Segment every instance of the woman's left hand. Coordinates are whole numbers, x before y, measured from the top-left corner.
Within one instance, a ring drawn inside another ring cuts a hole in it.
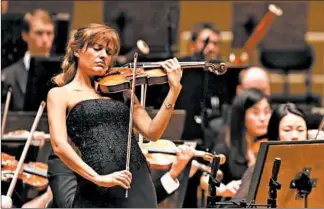
[[[181,87],[181,83],[180,83],[182,76],[182,70],[177,58],[173,58],[160,63],[162,67],[166,70],[168,77],[168,81],[170,88],[176,89],[180,89]]]

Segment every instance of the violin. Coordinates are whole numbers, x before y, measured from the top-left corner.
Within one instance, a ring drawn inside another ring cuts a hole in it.
[[[149,141],[151,142],[145,143],[144,142],[143,147],[146,159],[151,166],[152,168],[157,169],[165,170],[169,169],[173,162],[175,161],[176,157],[176,148],[177,146],[172,141],[164,139],[160,139],[155,142]],[[205,160],[212,163],[213,157],[214,159],[215,155],[210,153],[202,151],[196,150],[195,151],[195,157],[200,157]],[[224,155],[221,154],[217,156],[221,157],[220,164],[224,164],[226,160],[226,158]]]
[[[39,181],[29,177],[23,171],[29,168],[29,172],[30,171],[34,169],[30,169],[32,165],[33,168],[37,165],[42,168],[41,164],[33,163],[25,165],[24,164],[25,159],[32,140],[35,131],[37,127],[45,107],[46,103],[42,101],[37,112],[35,119],[33,123],[27,139],[22,153],[20,158],[18,162],[14,161],[14,158],[11,158],[7,156],[2,156],[2,160],[4,157],[8,157],[10,163],[8,164],[10,165],[8,169],[11,167],[11,169],[13,172],[12,180],[11,181],[6,195],[7,197],[11,197],[12,195],[17,182],[17,179],[24,179],[26,183],[30,183],[32,185],[39,186],[38,188],[42,189],[45,188],[41,186],[47,186],[48,182],[46,183],[40,180]],[[6,123],[4,120],[2,125]],[[36,182],[36,184],[31,183],[34,182]],[[40,172],[37,173],[40,174]]]
[[[121,92],[127,90],[131,89],[132,81],[134,80],[133,75],[134,63],[129,63],[122,67],[111,68],[105,76],[101,77],[95,79],[95,88],[97,92],[105,94]],[[163,84],[168,82],[167,73],[163,69],[161,65],[157,62],[140,62],[136,64],[136,74],[135,79],[136,86],[141,85],[158,85]],[[223,63],[215,64],[207,62],[179,62],[182,69],[194,68],[207,70],[218,75],[224,74],[227,70],[227,64]]]
[[[30,185],[40,190],[42,190],[46,188],[48,184],[47,173],[47,165],[40,163],[32,163],[24,164],[25,159],[33,137],[35,131],[37,127],[45,107],[46,102],[42,101],[37,112],[35,119],[33,123],[20,158],[18,162],[14,157],[9,155],[5,153],[1,153],[1,163],[2,165],[1,176],[8,177],[12,178],[6,196],[10,198],[12,195],[17,182],[17,179],[21,179],[25,183]],[[10,88],[7,94],[6,103],[5,105],[3,118],[2,123],[1,138],[3,138],[5,130],[7,116],[9,108],[10,103],[10,99],[12,91]]]
[[[264,17],[262,18],[254,30],[252,34],[249,38],[244,45],[242,51],[241,49],[239,53],[231,53],[229,56],[229,60],[231,64],[236,65],[243,65],[250,64],[250,58],[249,54],[258,44],[265,35],[268,30],[275,19],[275,18],[280,16],[284,13],[283,12],[279,7],[273,4],[268,5],[268,10]]]
[[[19,173],[18,178],[24,182],[22,183],[24,183],[35,188],[40,191],[44,189],[48,186],[47,171],[48,167],[46,164],[38,162],[31,162],[26,164],[24,164],[23,167],[22,171]],[[14,156],[12,156],[3,152],[1,152],[1,167],[2,167],[1,171],[4,176],[12,178],[15,171],[17,169],[18,163]]]

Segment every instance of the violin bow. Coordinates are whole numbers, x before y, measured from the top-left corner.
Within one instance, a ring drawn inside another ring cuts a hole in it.
[[[11,197],[15,186],[18,178],[19,173],[22,169],[27,153],[31,143],[33,135],[37,127],[41,117],[46,104],[44,101],[42,101],[37,112],[37,113],[27,140],[20,158],[16,169],[14,173],[14,177],[13,177],[8,190],[6,196]]]
[[[131,170],[129,169],[130,161],[131,143],[132,136],[133,120],[133,114],[135,95],[136,77],[136,69],[137,65],[138,53],[134,53],[134,62],[133,75],[131,93],[130,112],[129,122],[128,137],[127,150],[126,169],[127,171]],[[128,198],[128,188],[125,193],[125,198]]]
[[[2,122],[1,138],[2,139],[4,134],[7,120],[7,117],[9,109],[10,102],[11,100],[12,88],[10,87],[7,93],[6,101],[4,109],[3,117]]]
[[[324,115],[317,131],[317,133],[315,137],[315,141],[316,140],[321,130],[323,130],[324,126]]]

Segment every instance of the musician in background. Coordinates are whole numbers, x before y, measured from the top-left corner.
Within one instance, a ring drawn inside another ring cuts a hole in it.
[[[183,71],[183,77],[181,82],[183,86],[182,92],[180,94],[175,106],[176,109],[184,109],[186,112],[186,118],[183,132],[182,139],[187,140],[197,140],[203,143],[196,148],[200,149],[204,146],[203,137],[203,132],[200,124],[195,121],[195,116],[201,114],[202,108],[201,102],[205,100],[204,95],[204,85],[205,73],[203,70],[191,69],[187,69]],[[212,23],[200,23],[195,25],[192,32],[190,47],[192,55],[180,58],[179,61],[195,61],[218,60],[221,58],[220,53],[221,38],[219,29]],[[202,172],[198,171],[189,180],[185,198],[183,207],[193,208],[197,207],[197,190]],[[168,87],[164,85],[165,89],[161,90],[161,92],[167,92]],[[161,93],[162,96],[165,93]]]
[[[191,39],[190,50],[192,53],[192,58],[200,61],[205,60],[221,60],[220,48],[221,42],[220,31],[216,26],[215,24],[211,23],[198,23],[200,24],[195,25],[193,30],[192,33]]]
[[[2,88],[8,89],[10,86],[12,89],[12,95],[10,104],[10,110],[19,111],[23,110],[24,106],[24,101],[26,90],[27,85],[28,73],[30,62],[31,56],[49,56],[52,46],[54,38],[54,24],[50,16],[47,11],[41,9],[38,9],[26,14],[23,21],[22,36],[23,39],[27,44],[28,49],[25,54],[23,58],[11,65],[2,70]],[[2,101],[5,101],[7,91],[2,91]]]
[[[240,184],[237,180],[241,180],[242,177],[247,168],[253,166],[256,160],[253,149],[255,141],[258,137],[262,137],[267,133],[267,129],[271,113],[271,108],[266,95],[260,89],[250,88],[243,91],[235,97],[231,109],[231,116],[228,123],[229,125],[225,130],[225,139],[223,143],[217,145],[213,150],[217,153],[222,153],[226,156],[226,160],[225,164],[221,165],[220,168],[224,173],[224,177],[222,183],[231,185],[229,196],[234,195],[239,188]],[[201,179],[202,187],[206,189],[206,185],[208,185],[208,177],[204,177]]]
[[[266,69],[259,66],[252,66],[242,70],[239,74],[239,80],[238,85],[236,88],[236,96],[246,89],[251,88],[255,88],[260,90],[269,97],[271,94],[270,81],[270,77]],[[220,143],[224,143],[224,138],[221,131],[225,129],[223,128],[230,124],[226,124],[226,122],[230,116],[230,107],[227,105],[223,105],[222,110],[222,117],[215,118],[210,120],[208,128],[208,134],[205,139],[205,141],[208,141],[208,148],[211,149]]]
[[[5,103],[7,93],[10,86],[12,88],[12,92],[9,110],[16,111],[22,111],[24,107],[24,103],[27,84],[29,66],[31,56],[49,56],[52,46],[54,38],[54,24],[47,11],[41,9],[37,9],[29,13],[26,13],[23,20],[22,37],[27,44],[28,49],[22,59],[2,70],[2,102]],[[21,207],[23,203],[26,203],[28,199],[27,194],[28,189],[18,180],[13,196],[13,204],[18,207]],[[1,144],[2,152],[12,155],[19,159],[23,149],[23,146],[15,147],[11,147]],[[35,162],[38,154],[38,147],[31,146],[26,157],[25,162],[31,161]],[[43,146],[45,142],[45,134],[41,132],[38,132],[38,140],[40,140],[39,147]],[[2,190],[6,191],[9,184],[3,181]],[[20,133],[19,131],[14,133]]]

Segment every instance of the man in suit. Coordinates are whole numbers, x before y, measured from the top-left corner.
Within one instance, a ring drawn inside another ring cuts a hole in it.
[[[49,56],[52,46],[54,38],[54,25],[52,20],[47,12],[41,9],[37,9],[29,13],[26,13],[23,20],[22,37],[27,44],[28,49],[22,59],[2,70],[2,75],[1,79],[2,83],[2,101],[6,102],[6,95],[10,86],[12,92],[9,110],[16,111],[22,111],[24,107],[24,103],[27,84],[29,66],[31,56]],[[27,200],[27,189],[22,184],[18,184],[16,187],[14,195],[13,200],[13,204],[17,207],[21,207]],[[2,151],[15,156],[17,159],[21,154],[24,146],[14,147],[8,147],[2,143]],[[26,157],[26,161],[35,161],[38,153],[38,148],[31,146]],[[10,186],[5,182],[7,184],[3,184],[2,190],[6,190]],[[41,144],[44,144],[44,138],[41,139]]]
[[[49,56],[52,46],[54,38],[54,25],[52,19],[46,11],[40,9],[36,9],[30,13],[26,13],[24,17],[23,23],[22,36],[23,40],[27,43],[28,49],[22,59],[15,63],[2,70],[2,77],[1,79],[4,87],[7,89],[10,87],[12,88],[12,93],[10,105],[10,110],[18,111],[23,110],[24,106],[24,97],[25,97],[30,61],[31,56]],[[2,101],[5,101],[7,91],[2,91]]]
[[[220,30],[212,23],[200,23],[194,26],[191,37],[191,42],[189,47],[191,51],[192,55],[200,60],[219,60],[221,59],[220,48],[221,41]]]

